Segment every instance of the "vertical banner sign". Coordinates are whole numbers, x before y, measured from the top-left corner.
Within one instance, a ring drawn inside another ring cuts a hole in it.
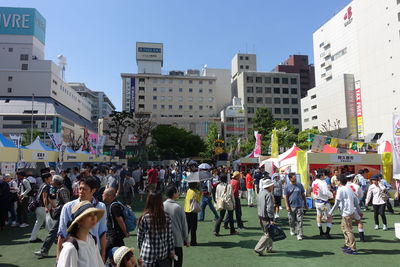
[[[275,129],[272,130],[271,141],[271,157],[274,158],[278,158],[279,154],[278,137],[277,130]]]
[[[130,112],[135,112],[135,86],[136,88],[135,83],[135,78],[131,78],[131,83],[130,94],[131,98],[130,105]]]
[[[59,150],[61,145],[63,142],[61,133],[48,133],[48,135],[53,144],[55,148]]]
[[[357,119],[358,139],[364,139],[365,135],[364,134],[363,115],[362,105],[361,90],[361,85],[360,81],[357,81],[355,84],[356,105]]]
[[[314,152],[320,153],[323,152],[326,140],[326,136],[316,135],[312,144],[311,151]]]
[[[393,117],[393,175],[394,179],[399,180],[400,180],[400,115],[398,114],[394,114]]]
[[[254,132],[255,138],[255,145],[254,154],[253,152],[254,156],[254,157],[258,157],[261,156],[261,134],[257,133],[259,132],[257,131]]]

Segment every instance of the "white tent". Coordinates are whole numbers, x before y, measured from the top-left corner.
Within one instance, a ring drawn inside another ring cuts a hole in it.
[[[293,144],[293,145],[290,149],[283,153],[278,156],[278,158],[271,158],[261,162],[259,166],[264,166],[265,170],[272,174],[275,165],[276,168],[290,168],[290,171],[295,172],[297,171],[297,163],[296,159],[297,151],[298,151],[302,150],[295,145],[297,144]]]

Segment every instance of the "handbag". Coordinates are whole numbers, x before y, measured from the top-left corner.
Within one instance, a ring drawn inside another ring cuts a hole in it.
[[[227,210],[229,211],[234,209],[233,204],[230,197],[227,194],[227,190],[228,184],[227,186],[226,184],[224,193],[217,201],[217,209],[218,211],[223,210]]]
[[[286,236],[283,230],[277,226],[272,224],[269,224],[269,225],[265,227],[267,227],[267,231],[269,235],[270,238],[274,241],[278,241],[286,239]]]
[[[201,211],[201,207],[198,201],[194,198],[190,200],[190,212],[199,213]]]

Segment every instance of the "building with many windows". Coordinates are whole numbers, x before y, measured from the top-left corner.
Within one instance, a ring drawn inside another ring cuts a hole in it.
[[[247,138],[247,134],[248,130],[247,131],[246,114],[246,110],[244,107],[240,98],[234,97],[232,100],[232,105],[230,105],[221,111],[222,133],[226,145],[227,145],[233,142],[238,142],[238,139],[243,140]]]

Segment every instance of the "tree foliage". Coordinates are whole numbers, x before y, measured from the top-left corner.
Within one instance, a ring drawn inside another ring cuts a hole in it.
[[[133,113],[126,111],[119,112],[117,111],[113,111],[109,116],[111,120],[110,121],[106,130],[103,130],[104,134],[108,135],[109,139],[113,141],[115,145],[115,146],[120,152],[122,149],[122,139],[125,133],[129,127],[133,127]]]
[[[21,144],[22,146],[26,146],[32,143],[37,137],[42,135],[40,131],[36,129],[33,129],[32,132],[32,141],[31,138],[31,130],[29,127],[25,132],[22,137],[22,141]]]
[[[158,155],[160,159],[179,160],[183,158],[195,157],[205,150],[205,145],[203,140],[199,136],[187,131],[184,129],[169,125],[159,125],[152,130],[152,144]]]
[[[308,141],[310,133],[311,134],[320,134],[320,131],[317,129],[309,129],[299,132],[298,136],[297,137],[297,143],[298,147],[304,150],[308,150],[312,143]]]
[[[268,108],[257,108],[256,110],[255,117],[253,121],[253,131],[257,131],[263,136],[264,136],[271,132],[271,131],[274,127],[274,121],[275,123],[271,110]]]
[[[218,125],[215,123],[211,123],[208,128],[208,132],[207,137],[205,141],[205,151],[200,154],[202,156],[201,157],[205,158],[212,159],[214,155],[215,146],[215,142],[218,138]]]

